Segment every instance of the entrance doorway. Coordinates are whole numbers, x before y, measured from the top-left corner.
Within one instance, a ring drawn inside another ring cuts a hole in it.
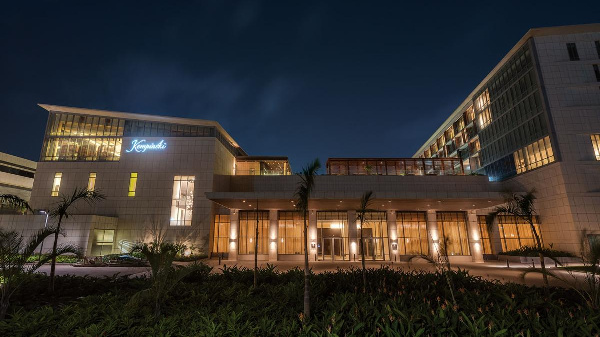
[[[330,261],[343,260],[346,254],[345,249],[343,242],[343,238],[337,237],[327,237],[322,239],[320,247],[319,253],[321,260],[326,261]]]

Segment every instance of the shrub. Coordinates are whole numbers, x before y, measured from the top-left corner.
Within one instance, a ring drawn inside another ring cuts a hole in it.
[[[79,259],[78,257],[74,255],[62,255],[56,257],[56,262],[59,263],[70,263],[68,264],[76,263],[80,260]],[[49,256],[48,254],[41,254],[43,255],[37,254],[30,256],[27,260],[28,263],[37,263],[40,258],[43,258]]]

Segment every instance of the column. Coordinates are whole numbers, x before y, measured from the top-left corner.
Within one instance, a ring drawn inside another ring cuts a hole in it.
[[[390,260],[394,262],[399,261],[399,257],[397,229],[396,216],[396,212],[390,209],[387,213],[387,223],[388,231],[389,245],[388,247]]]
[[[498,253],[503,251],[502,243],[500,234],[498,221],[498,217],[494,217],[493,221],[492,226],[490,229],[488,226],[488,229],[490,240],[492,254],[498,254]]]
[[[238,245],[239,223],[239,211],[236,209],[230,209],[230,223],[229,246],[229,253],[228,260],[237,261],[238,249]]]
[[[436,260],[439,256],[440,233],[438,231],[437,219],[437,215],[435,210],[427,210],[427,224],[426,224],[429,240],[429,244],[431,256]]]
[[[480,230],[477,218],[476,210],[469,210],[467,213],[467,228],[469,239],[469,243],[473,262],[480,263],[484,263],[483,256],[483,250],[481,242],[481,237]]]
[[[349,257],[350,261],[359,261],[360,259],[359,246],[360,234],[357,229],[357,215],[355,210],[347,210],[348,224],[348,236],[350,247]]]
[[[309,244],[308,248],[309,256],[309,261],[316,261],[318,252],[318,247],[317,222],[317,210],[309,210],[308,219],[308,238]]]
[[[278,257],[278,250],[277,252],[278,244],[278,210],[269,210],[269,229],[268,233],[269,237],[269,246],[268,250],[269,256],[269,261],[277,261]]]

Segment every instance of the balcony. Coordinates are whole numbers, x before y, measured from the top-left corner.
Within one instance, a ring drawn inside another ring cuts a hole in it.
[[[460,158],[329,158],[326,165],[328,175],[380,175],[403,176],[420,176],[431,175],[435,176],[448,175],[466,175]]]
[[[291,175],[291,170],[288,159],[287,157],[259,156],[236,156],[234,175],[255,175],[268,176]]]

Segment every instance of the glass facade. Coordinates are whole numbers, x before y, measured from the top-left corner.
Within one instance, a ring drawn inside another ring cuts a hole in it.
[[[448,256],[461,255],[470,255],[470,250],[468,240],[466,217],[464,212],[438,212],[436,213],[440,244],[442,244],[443,237],[448,239],[446,248]]]
[[[357,230],[362,231],[363,241],[363,246],[365,250],[365,259],[381,260],[385,260],[385,256],[389,253],[389,247],[386,212],[373,211],[373,212],[365,212],[365,221],[364,226],[357,218]],[[360,244],[358,248],[357,252],[361,255]],[[360,238],[360,233],[358,233],[356,237]]]
[[[317,218],[318,252],[320,260],[350,260],[349,250],[348,229],[348,219],[347,212],[343,211],[317,211]]]
[[[329,158],[327,162],[327,174],[332,175],[393,175],[397,176],[426,175],[463,175],[464,171],[461,160],[454,158],[433,159],[417,158],[398,158],[376,159],[364,159],[356,158],[352,159],[334,158]]]
[[[212,251],[214,253],[226,253],[230,250],[228,246],[230,233],[230,217],[227,213],[227,215],[216,214],[214,220],[213,244]]]
[[[514,154],[514,160],[517,173],[522,173],[537,168],[555,161],[553,150],[550,142],[550,138],[547,136],[530,144],[523,148],[518,150]]]
[[[396,219],[398,242],[398,254],[403,255],[408,255],[429,254],[429,248],[426,224],[426,212],[396,212]]]
[[[498,225],[503,249],[506,251],[518,249],[524,246],[535,246],[536,244],[534,235],[530,224],[523,219],[510,215],[502,215],[498,217]],[[539,219],[534,216],[534,226],[541,240],[541,234],[539,226]]]
[[[480,231],[480,237],[482,250],[483,254],[492,254],[491,240],[486,220],[486,216],[477,216],[479,229]]]
[[[241,149],[227,139],[228,138],[213,126],[187,125],[116,118],[101,116],[79,115],[78,114],[50,112],[40,161],[120,161],[123,137],[215,137],[235,156],[245,154]]]
[[[191,226],[193,209],[195,178],[194,176],[174,176],[173,192],[170,222],[170,226]]]
[[[239,247],[238,254],[254,254],[255,250],[255,236],[257,225],[259,230],[258,241],[258,254],[268,254],[268,237],[269,215],[269,211],[239,211]]]
[[[263,159],[248,157],[237,157],[235,164],[235,175],[291,175],[291,169],[287,158],[281,158],[277,159],[271,158],[261,158]]]
[[[293,211],[278,211],[278,254],[304,254],[304,239],[303,232],[304,220],[300,212]],[[307,227],[308,225],[308,218],[307,220]]]

